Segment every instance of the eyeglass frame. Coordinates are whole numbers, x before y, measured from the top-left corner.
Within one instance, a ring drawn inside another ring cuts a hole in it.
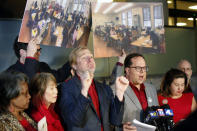
[[[40,48],[36,50],[38,51],[36,52],[41,52],[42,48]]]
[[[147,72],[149,71],[149,67],[147,66],[142,67],[138,66],[134,66],[136,67],[130,67],[128,68],[133,68],[138,72],[142,72],[140,71]]]

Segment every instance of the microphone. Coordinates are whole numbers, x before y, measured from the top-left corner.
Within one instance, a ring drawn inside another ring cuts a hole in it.
[[[169,130],[170,130],[174,127],[174,123],[173,118],[174,114],[172,109],[169,108],[171,107],[167,104],[166,104],[161,107],[165,110],[164,111],[166,118],[166,123],[167,127],[165,127]]]
[[[157,127],[157,131],[167,131],[171,130],[174,124],[173,123],[173,118],[172,120],[173,115],[173,111],[170,109],[169,105],[165,105],[161,106],[155,106],[147,107],[147,108],[144,112],[144,123],[145,123],[156,126]]]
[[[154,107],[147,107],[147,108],[144,113],[144,123],[145,123],[156,126],[157,128],[158,124],[157,123],[158,115],[156,111],[155,109],[154,111]]]

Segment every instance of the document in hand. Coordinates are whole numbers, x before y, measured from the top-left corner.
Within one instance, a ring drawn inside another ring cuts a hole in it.
[[[38,131],[48,131],[47,128],[47,126],[46,117],[43,117],[38,123]]]
[[[155,131],[156,129],[156,127],[154,126],[143,123],[135,119],[134,118],[132,125],[135,126],[136,126],[137,130],[138,131]]]

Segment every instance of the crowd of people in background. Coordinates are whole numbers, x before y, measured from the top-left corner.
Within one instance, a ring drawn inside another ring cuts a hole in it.
[[[60,4],[55,1],[51,1],[50,3],[42,2],[39,6],[37,1],[33,1],[29,10],[28,15],[27,27],[29,28],[30,32],[30,38],[34,38],[38,36],[42,37],[44,42],[50,45],[54,45],[59,46],[70,48],[71,47],[77,47],[79,44],[80,39],[81,39],[83,34],[89,31],[90,25],[89,18],[86,16],[84,16],[84,12],[78,11],[69,12],[67,7],[66,11]]]
[[[112,22],[111,24],[107,25],[108,24],[102,25],[97,25],[95,28],[95,35],[97,36],[105,42],[106,42],[108,47],[112,47],[114,49],[118,51],[120,51],[123,49],[128,53],[132,51],[133,52],[139,52],[139,50],[140,46],[132,45],[132,42],[137,41],[137,40],[142,38],[143,37],[150,36],[150,38],[146,40],[147,44],[148,44],[152,46],[152,48],[146,48],[142,46],[144,45],[141,45],[141,49],[143,47],[144,49],[144,53],[145,51],[148,53],[164,53],[165,51],[165,47],[163,47],[164,41],[164,32],[161,31],[164,30],[160,27],[155,28],[157,29],[151,29],[151,27],[147,27],[143,29],[140,29],[142,28],[131,26],[133,27],[122,25],[116,25]]]

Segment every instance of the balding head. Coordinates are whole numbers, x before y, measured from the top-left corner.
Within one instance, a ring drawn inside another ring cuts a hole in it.
[[[179,64],[178,62],[177,68],[181,70],[186,73],[188,80],[189,81],[190,81],[192,74],[192,69],[191,64],[188,60],[182,59],[184,60],[180,60]]]

